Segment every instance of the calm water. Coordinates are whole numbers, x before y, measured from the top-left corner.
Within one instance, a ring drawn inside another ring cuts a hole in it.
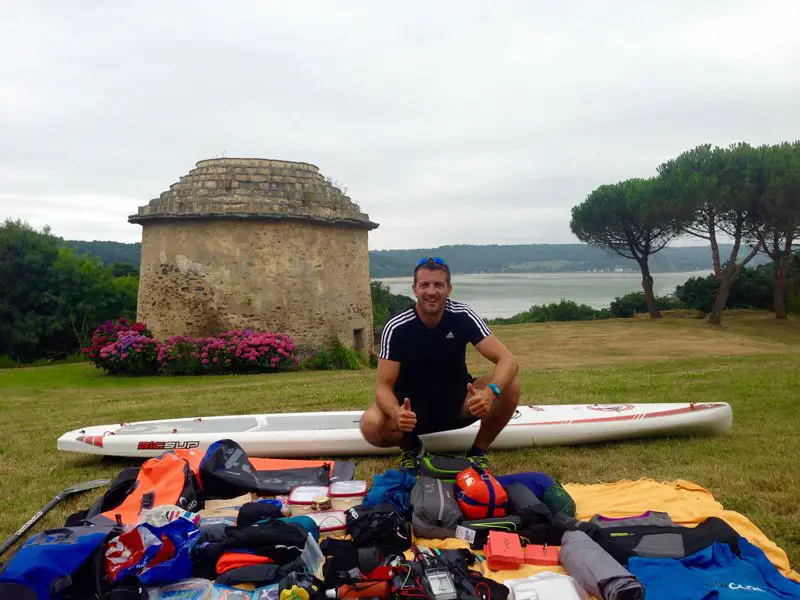
[[[563,298],[599,308],[608,307],[614,298],[635,291],[641,291],[641,275],[637,273],[523,273],[519,274],[484,274],[454,275],[452,279],[453,289],[451,298],[469,304],[484,318],[509,317],[526,310],[535,304],[546,304],[559,301]],[[663,295],[673,292],[676,286],[683,283],[691,276],[706,276],[710,271],[653,274],[656,295]],[[380,279],[390,287],[392,293],[413,297],[411,290],[412,276]]]

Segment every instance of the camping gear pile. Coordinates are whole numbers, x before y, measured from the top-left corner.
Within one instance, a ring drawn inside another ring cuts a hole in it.
[[[374,477],[371,485],[355,479],[353,462],[277,461],[249,458],[235,442],[223,439],[204,452],[177,449],[147,461],[140,467],[124,469],[91,507],[70,516],[63,527],[32,535],[4,564],[0,573],[0,600],[311,600],[329,598],[512,600],[580,599],[629,600],[672,598],[800,598],[800,585],[781,575],[760,549],[741,536],[722,519],[711,516],[695,527],[678,526],[666,512],[651,511],[625,518],[576,519],[576,504],[564,488],[546,474],[533,472],[496,476],[457,456],[426,456],[417,475],[391,469]]]

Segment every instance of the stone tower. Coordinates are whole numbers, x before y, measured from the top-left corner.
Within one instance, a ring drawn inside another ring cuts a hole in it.
[[[321,175],[315,165],[278,160],[221,158],[200,161],[190,172],[127,220],[143,226],[137,319],[147,324],[159,340],[174,335],[206,336],[233,329],[269,330],[290,335],[299,346],[321,346],[334,337],[366,354],[372,351],[373,336],[368,253],[368,231],[377,227],[340,189]]]

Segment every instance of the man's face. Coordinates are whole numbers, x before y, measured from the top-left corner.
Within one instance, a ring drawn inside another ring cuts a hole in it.
[[[446,300],[449,296],[452,290],[452,286],[447,282],[447,273],[442,270],[432,270],[424,268],[420,268],[417,272],[416,281],[412,289],[417,300],[417,304],[421,312],[428,314],[437,314],[444,310]]]

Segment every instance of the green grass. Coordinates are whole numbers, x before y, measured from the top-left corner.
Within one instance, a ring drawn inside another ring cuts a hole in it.
[[[725,507],[744,513],[787,552],[794,567],[800,562],[800,473],[796,462],[800,452],[800,322],[793,320],[779,324],[767,314],[740,313],[728,315],[725,327],[715,329],[695,319],[630,320],[495,327],[496,333],[521,360],[522,404],[650,402],[727,401],[734,407],[734,427],[723,437],[660,439],[564,448],[537,448],[492,454],[497,473],[539,469],[564,482],[592,483],[647,477],[659,480],[688,479],[708,488]],[[147,419],[253,412],[305,411],[364,408],[372,399],[375,370],[304,372],[251,376],[113,378],[83,363],[65,365],[0,370],[0,538],[8,535],[60,490],[76,482],[115,475],[127,462],[56,452],[55,439],[63,432],[83,425]],[[61,525],[66,514],[90,504],[94,496],[89,494],[66,503],[38,527]],[[357,475],[366,478],[395,464],[392,458],[359,458]],[[487,365],[471,350],[468,361],[473,374],[486,373]]]

